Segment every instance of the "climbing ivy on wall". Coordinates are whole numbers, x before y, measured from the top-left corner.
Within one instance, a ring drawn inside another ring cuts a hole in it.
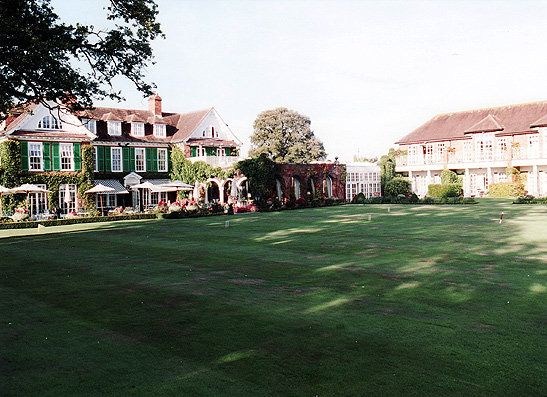
[[[90,145],[82,145],[81,149],[82,167],[82,171],[63,171],[31,173],[21,171],[20,142],[13,140],[8,140],[0,143],[0,185],[10,188],[18,186],[24,183],[45,184],[52,193],[48,193],[48,199],[51,207],[59,206],[59,186],[63,184],[72,184],[77,185],[79,195],[86,210],[94,209],[95,205],[94,196],[83,193],[93,186],[94,179],[93,164],[93,147]],[[23,204],[24,200],[21,195],[6,195],[1,198],[5,209],[12,210],[16,207]]]

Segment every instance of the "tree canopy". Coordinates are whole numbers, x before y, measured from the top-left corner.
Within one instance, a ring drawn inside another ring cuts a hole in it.
[[[251,137],[251,148],[249,152],[250,156],[255,157],[265,154],[272,160],[276,162],[284,162],[307,163],[316,160],[324,160],[327,156],[322,142],[317,139],[310,128],[311,120],[307,117],[302,115],[295,111],[281,107],[272,110],[268,110],[259,114],[253,125],[254,131]]]
[[[0,0],[0,97],[0,119],[5,116],[14,108],[28,102],[41,102],[47,106],[48,101],[61,102],[76,110],[92,106],[93,100],[106,98],[122,100],[121,93],[114,90],[113,79],[117,76],[123,76],[133,82],[138,90],[149,96],[154,87],[144,81],[144,69],[152,60],[151,40],[163,35],[156,19],[157,7],[153,0],[110,0],[106,18],[111,21],[112,28],[98,31],[94,26],[81,24],[69,25],[62,22],[52,8],[49,0]]]

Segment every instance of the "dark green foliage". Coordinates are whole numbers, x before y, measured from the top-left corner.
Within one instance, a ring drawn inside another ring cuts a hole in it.
[[[463,192],[462,189],[462,185],[458,183],[447,183],[445,184],[432,184],[428,185],[428,196],[433,197],[441,198],[452,197],[457,197],[462,196]]]
[[[189,184],[194,184],[196,180],[204,182],[211,178],[217,177],[222,179],[230,177],[233,173],[232,171],[224,171],[219,167],[214,168],[209,164],[202,161],[198,161],[193,163],[185,157],[182,151],[178,147],[174,147],[171,151],[171,159],[172,167],[170,175],[172,180],[180,180]]]
[[[381,157],[378,163],[380,167],[381,173],[380,178],[381,176],[381,188],[384,195],[386,194],[386,189],[387,185],[396,175],[395,171],[396,165],[396,151],[392,148],[390,148],[388,154]]]
[[[365,197],[363,193],[361,191],[359,194],[354,197],[351,201],[352,204],[364,203]]]
[[[143,81],[145,68],[152,60],[151,41],[162,34],[159,23],[156,22],[157,6],[152,0],[111,0],[106,18],[115,22],[112,28],[97,29],[89,25],[79,24],[75,26],[62,23],[54,12],[48,0],[2,0],[0,7],[0,46],[2,53],[0,60],[0,113],[3,117],[16,107],[29,102],[40,102],[49,107],[45,101],[60,101],[73,109],[92,106],[93,100],[102,98],[121,99],[121,94],[113,89],[113,81],[118,76],[124,76],[135,84],[136,88],[149,96],[153,87]],[[82,70],[90,70],[87,74]]]
[[[298,112],[283,107],[265,111],[259,114],[253,125],[254,130],[251,140],[252,147],[248,154],[252,157],[257,157],[263,154],[274,161],[284,163],[288,162],[301,163],[308,163],[315,160],[324,160],[326,156],[323,143],[318,140],[310,128],[311,120],[307,117],[299,114]]]
[[[260,156],[240,161],[233,166],[248,178],[249,190],[255,196],[258,194],[262,200],[267,200],[271,195],[270,188],[275,185],[275,172],[274,161],[269,158],[265,153]]]
[[[385,196],[399,196],[397,195],[409,196],[412,194],[411,187],[411,182],[406,178],[400,177],[391,178],[387,183],[385,187]]]
[[[537,198],[531,195],[525,195],[527,196],[522,196],[517,198],[513,203],[516,204],[547,204],[547,198]]]

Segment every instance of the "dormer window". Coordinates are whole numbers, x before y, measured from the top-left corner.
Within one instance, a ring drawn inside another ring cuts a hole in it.
[[[120,121],[109,121],[107,122],[108,134],[111,136],[121,136],[121,132],[122,130]]]
[[[131,125],[131,134],[134,136],[139,137],[143,137],[145,136],[145,132],[144,123],[140,122],[132,122]]]
[[[82,122],[85,127],[91,132],[94,134],[96,134],[96,120],[88,119],[82,119]]]
[[[41,129],[46,129],[59,130],[61,125],[55,117],[51,115],[48,115],[44,117],[38,122],[38,128]]]
[[[161,138],[165,138],[166,136],[166,125],[164,124],[154,124],[154,131],[153,133],[155,137]]]

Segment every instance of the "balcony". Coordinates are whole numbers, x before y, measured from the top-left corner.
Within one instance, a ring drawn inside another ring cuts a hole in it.
[[[512,149],[512,154],[508,151],[493,152],[491,151],[477,152],[450,152],[445,154],[445,160],[426,155],[416,156],[400,155],[396,157],[396,163],[398,167],[429,165],[441,165],[481,163],[504,162],[520,160],[536,160],[547,157],[547,156],[541,157],[538,150],[527,150],[527,148]]]
[[[193,163],[198,162],[196,161],[201,161],[205,162],[209,164],[213,167],[230,168],[236,163],[241,160],[241,156],[198,156],[194,157],[190,157],[189,160]]]

